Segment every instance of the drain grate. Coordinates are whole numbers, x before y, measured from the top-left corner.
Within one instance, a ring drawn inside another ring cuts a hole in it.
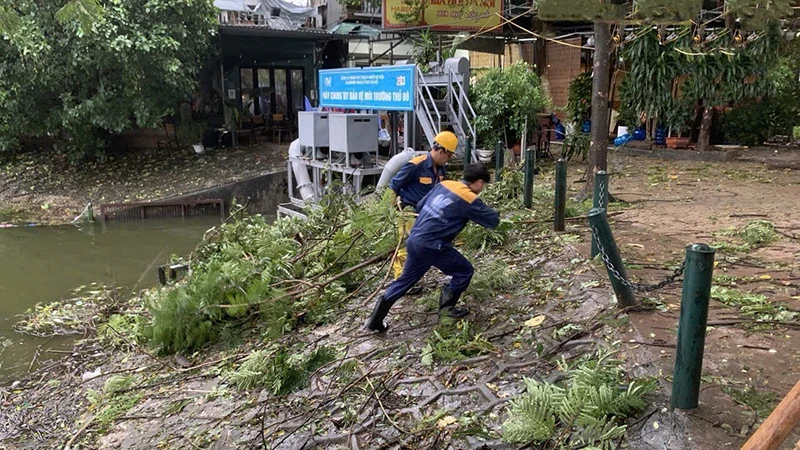
[[[149,202],[113,203],[100,205],[100,214],[104,221],[121,220],[134,220],[157,219],[218,216],[224,220],[225,207],[222,199],[210,199],[190,202],[174,203],[153,203]]]

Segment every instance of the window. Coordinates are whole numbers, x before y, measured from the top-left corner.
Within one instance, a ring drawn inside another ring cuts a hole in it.
[[[271,8],[271,17],[280,17],[281,8]]]

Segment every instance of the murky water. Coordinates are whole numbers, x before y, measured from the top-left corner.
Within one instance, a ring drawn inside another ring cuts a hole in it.
[[[95,282],[112,286],[122,286],[125,293],[157,284],[156,267],[167,262],[171,254],[186,255],[196,247],[206,230],[219,223],[219,218],[200,218],[202,219],[162,220],[143,222],[123,222],[100,225],[81,230],[73,226],[0,229],[0,384],[4,384],[30,369],[37,347],[41,345],[37,361],[61,355],[57,352],[71,349],[71,338],[40,339],[18,334],[12,328],[17,316],[39,302],[48,302],[71,297],[70,292],[77,287]]]

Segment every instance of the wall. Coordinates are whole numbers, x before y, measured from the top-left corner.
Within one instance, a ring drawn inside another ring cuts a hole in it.
[[[227,214],[229,213],[232,201],[234,197],[239,205],[247,204],[247,211],[252,214],[273,215],[277,213],[278,203],[288,202],[287,187],[287,171],[281,171],[266,174],[215,187],[201,191],[170,198],[164,201],[192,201],[218,198],[224,200]]]
[[[304,73],[305,95],[311,98],[316,96],[312,94],[316,87],[315,78],[314,61],[315,41],[274,37],[242,36],[224,35],[222,39],[225,71],[225,97],[228,98],[228,89],[236,89],[236,98],[240,98],[239,85],[239,66],[252,67],[303,67]]]
[[[581,73],[581,49],[553,42],[547,42],[546,47],[547,63],[544,72],[544,77],[547,79],[550,95],[555,107],[565,107],[567,104],[569,83],[573,78]],[[581,37],[571,39],[567,39],[562,42],[574,45],[581,45]]]

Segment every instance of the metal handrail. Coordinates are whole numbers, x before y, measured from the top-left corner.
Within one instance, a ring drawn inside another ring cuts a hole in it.
[[[456,96],[456,100],[458,104],[461,111],[465,111],[462,99],[465,95],[464,89],[462,83],[458,78],[454,76],[455,72],[451,69],[450,69],[448,74],[450,79],[451,85],[454,83],[458,86],[459,90],[458,94]],[[475,140],[476,136],[476,133],[474,128],[471,123],[469,114],[465,114],[464,117],[471,135]],[[466,101],[467,106],[468,106],[473,118],[475,118],[476,114],[469,101]]]
[[[421,91],[421,87],[425,86],[424,87],[427,94],[429,99],[431,99],[432,105],[437,116],[437,130],[441,129],[441,115],[439,111],[434,98],[431,92],[427,83],[424,79],[424,76],[418,65],[416,68],[417,73],[417,77],[420,82],[418,86],[418,90],[422,95],[424,97],[424,92]],[[433,118],[427,105],[427,101],[423,98],[423,104],[430,120],[430,122],[433,122]]]

